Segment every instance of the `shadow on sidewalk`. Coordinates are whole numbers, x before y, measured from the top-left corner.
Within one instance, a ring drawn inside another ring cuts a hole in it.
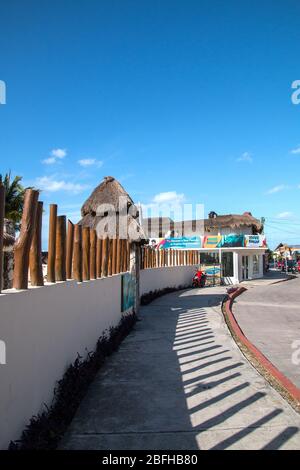
[[[299,431],[297,427],[286,425],[280,420],[284,410],[274,405],[275,401],[268,398],[258,376],[257,383],[251,384],[247,373],[250,368],[231,347],[232,343],[218,313],[206,307],[220,307],[224,293],[200,293],[196,290],[171,293],[142,308],[141,320],[132,334],[127,337],[116,354],[109,360],[106,368],[98,374],[78,412],[61,447],[68,449],[152,449],[156,450],[171,449],[194,449],[203,448],[225,449],[231,446],[247,448],[254,434],[253,447],[278,449]]]

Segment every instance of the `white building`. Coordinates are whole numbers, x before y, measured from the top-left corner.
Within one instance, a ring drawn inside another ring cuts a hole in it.
[[[264,254],[267,248],[262,223],[249,212],[239,215],[218,215],[214,212],[210,212],[208,219],[176,222],[169,218],[165,217],[143,219],[143,227],[153,245],[159,241],[160,246],[171,247],[179,249],[198,249],[201,254],[201,264],[205,266],[219,265],[220,274],[224,283],[229,284],[236,284],[244,280],[259,278],[263,276],[264,268]]]

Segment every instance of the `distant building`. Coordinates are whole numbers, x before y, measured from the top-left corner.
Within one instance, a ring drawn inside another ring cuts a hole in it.
[[[177,248],[196,249],[201,252],[201,264],[212,264],[212,259],[221,266],[221,276],[226,284],[236,284],[243,280],[258,278],[263,276],[264,255],[267,248],[265,236],[263,234],[263,224],[249,212],[239,215],[234,214],[218,215],[214,212],[210,212],[209,217],[203,220],[193,220],[177,222],[168,217],[146,218],[142,220],[142,226],[152,246]]]
[[[284,243],[280,243],[273,251],[274,254],[278,257],[286,256],[290,256],[292,258],[299,258],[300,256],[300,245],[296,244],[289,245]]]

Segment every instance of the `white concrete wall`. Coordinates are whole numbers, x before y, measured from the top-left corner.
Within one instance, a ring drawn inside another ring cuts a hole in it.
[[[0,341],[4,341],[6,346],[6,364],[0,366],[0,449],[6,449],[10,441],[18,438],[31,417],[43,410],[43,403],[49,404],[53,396],[53,391],[57,380],[61,379],[67,366],[75,360],[78,352],[85,357],[86,348],[90,351],[94,350],[97,340],[109,327],[117,325],[121,318],[121,275],[77,284],[75,280],[22,291],[0,295]]]
[[[193,274],[195,273],[198,265],[193,266],[182,266],[166,267],[147,269],[141,270],[140,281],[140,296],[151,291],[160,290],[169,287],[191,286]]]

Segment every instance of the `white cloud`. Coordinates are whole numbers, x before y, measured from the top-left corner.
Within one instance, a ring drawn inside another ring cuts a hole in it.
[[[236,160],[239,162],[246,162],[251,163],[253,162],[253,158],[251,154],[249,152],[245,152]]]
[[[142,207],[143,217],[158,217],[160,216],[171,217],[177,220],[176,218],[180,213],[180,220],[182,217],[182,212],[184,205],[185,199],[185,195],[182,193],[177,193],[176,191],[160,192],[154,196],[150,203],[146,204],[141,204]]]
[[[84,158],[86,159],[82,159],[78,160],[78,164],[83,167],[95,166],[99,168],[103,165],[103,161],[98,160],[90,158]]]
[[[283,184],[275,186],[267,191],[267,194],[272,194],[277,193],[284,190],[285,189],[287,189],[287,186]]]
[[[44,177],[38,177],[35,182],[34,186],[41,190],[47,191],[50,192],[65,191],[69,192],[78,193],[88,188],[88,186],[77,183],[69,182],[67,182],[63,180],[56,180],[53,178],[46,176],[42,176]]]
[[[154,203],[159,204],[178,204],[184,202],[185,197],[183,193],[179,194],[175,191],[171,191],[167,192],[162,192],[154,196],[153,201]]]
[[[64,158],[67,154],[67,153],[66,149],[62,149],[58,148],[57,149],[53,149],[51,152],[51,154],[52,156],[60,159]]]
[[[299,146],[291,150],[291,154],[300,154],[300,144]]]
[[[276,218],[281,219],[289,219],[293,217],[293,212],[285,211],[287,212],[282,212],[278,214],[277,214]]]
[[[49,165],[54,164],[56,162],[56,158],[54,157],[51,157],[47,158],[43,160],[42,159],[42,163]]]
[[[56,160],[60,160],[66,157],[67,153],[67,150],[65,149],[58,148],[56,149],[52,149],[50,153],[50,157],[46,158],[47,159],[42,160],[42,163],[49,165],[54,164],[58,161]]]

